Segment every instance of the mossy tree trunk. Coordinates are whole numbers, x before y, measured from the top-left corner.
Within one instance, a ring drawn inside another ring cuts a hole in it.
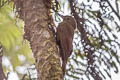
[[[62,72],[60,64],[60,59],[58,50],[55,39],[52,32],[49,27],[50,17],[50,11],[49,6],[51,5],[50,2],[52,1],[48,0],[14,0],[16,7],[17,11],[22,19],[23,19],[25,24],[24,27],[25,35],[24,33],[24,38],[27,39],[30,43],[32,51],[34,55],[37,72],[38,76],[38,80],[62,80]]]

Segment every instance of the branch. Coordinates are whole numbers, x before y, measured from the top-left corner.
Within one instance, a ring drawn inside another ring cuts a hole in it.
[[[114,13],[115,13],[119,20],[120,20],[120,15],[117,13],[108,0],[106,0],[109,5]]]

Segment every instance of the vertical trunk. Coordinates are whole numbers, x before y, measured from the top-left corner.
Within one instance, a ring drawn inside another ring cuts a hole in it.
[[[60,61],[58,53],[58,50],[56,44],[55,39],[52,32],[49,28],[50,16],[49,17],[50,12],[49,7],[51,1],[49,0],[14,0],[17,10],[20,16],[24,21],[25,24],[24,29],[25,32],[24,37],[26,39],[29,41],[34,55],[34,57],[36,61],[36,67],[38,76],[38,80],[61,80],[62,78],[62,71],[60,65]]]

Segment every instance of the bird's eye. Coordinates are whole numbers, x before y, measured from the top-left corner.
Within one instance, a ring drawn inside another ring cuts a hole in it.
[[[65,18],[68,20],[69,20],[69,17]]]

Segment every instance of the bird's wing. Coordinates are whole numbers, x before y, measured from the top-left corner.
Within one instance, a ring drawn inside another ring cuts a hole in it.
[[[60,41],[62,45],[63,50],[66,55],[64,56],[69,57],[70,55],[73,47],[72,44],[74,34],[74,30],[72,26],[73,25],[68,25],[70,24],[66,25],[64,28],[60,29],[62,30],[61,36],[60,34],[61,41]]]

